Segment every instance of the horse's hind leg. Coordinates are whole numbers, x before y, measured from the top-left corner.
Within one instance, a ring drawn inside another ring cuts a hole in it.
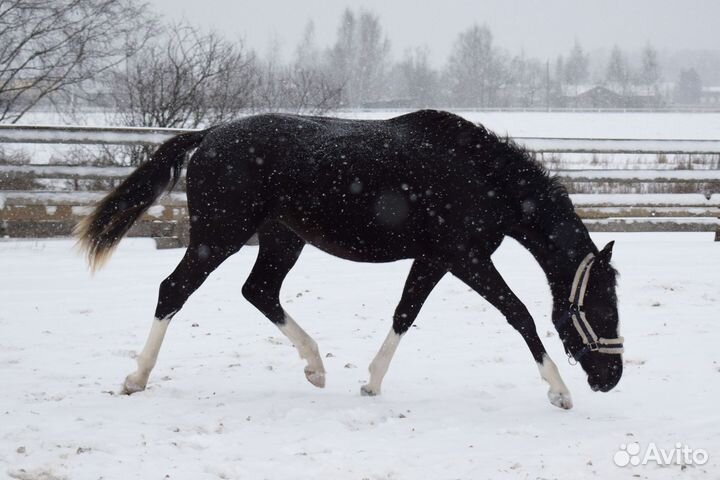
[[[373,396],[380,394],[382,382],[402,336],[406,333],[414,321],[428,296],[447,271],[445,268],[422,259],[416,259],[411,268],[404,287],[401,299],[395,311],[393,319],[393,325],[384,342],[369,367],[370,377],[369,382],[361,387],[361,395]]]
[[[234,240],[230,242],[226,241],[224,245],[213,244],[212,240],[216,235],[204,232],[202,236],[191,234],[190,244],[183,258],[172,274],[161,283],[155,315],[149,336],[143,349],[137,358],[137,370],[125,379],[123,393],[131,394],[145,389],[150,374],[155,364],[167,329],[172,318],[182,307],[189,297],[222,262],[241,248],[254,232],[251,228],[236,230],[233,235]],[[229,223],[226,228],[233,229]]]
[[[310,383],[321,388],[325,386],[325,369],[319,353],[317,344],[290,316],[280,305],[280,290],[285,277],[295,264],[304,246],[304,241],[293,232],[279,223],[269,223],[258,232],[259,242],[258,256],[252,271],[242,289],[243,296],[259,310],[281,330],[296,347],[301,357],[306,360],[305,375]]]

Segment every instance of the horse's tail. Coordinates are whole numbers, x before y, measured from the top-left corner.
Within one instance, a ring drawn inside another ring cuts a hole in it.
[[[98,269],[108,260],[114,249],[130,228],[166,189],[171,190],[180,178],[181,170],[186,158],[186,152],[199,145],[208,131],[183,133],[165,142],[155,151],[150,160],[141,165],[116,188],[100,201],[91,213],[77,224],[73,232],[78,240],[78,245],[87,257],[88,263],[92,271]]]

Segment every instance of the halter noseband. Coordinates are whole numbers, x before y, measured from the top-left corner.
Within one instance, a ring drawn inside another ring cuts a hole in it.
[[[568,352],[568,357],[577,361],[588,352],[597,352],[611,354],[621,354],[624,352],[623,343],[624,340],[622,336],[612,339],[607,339],[597,336],[586,318],[584,308],[584,299],[591,270],[595,257],[593,253],[589,253],[582,261],[576,271],[569,298],[570,305],[568,315],[572,319],[572,323],[579,334],[584,346],[577,354],[573,356]]]

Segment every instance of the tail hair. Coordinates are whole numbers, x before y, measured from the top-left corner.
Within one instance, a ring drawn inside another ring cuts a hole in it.
[[[200,144],[207,131],[184,133],[172,138],[161,145],[152,156],[150,160],[141,165],[118,186],[98,203],[92,212],[75,226],[73,233],[77,239],[79,247],[86,257],[90,268],[93,272],[102,267],[110,257],[120,241],[131,227],[166,190],[171,191],[180,178],[182,168],[189,150]]]

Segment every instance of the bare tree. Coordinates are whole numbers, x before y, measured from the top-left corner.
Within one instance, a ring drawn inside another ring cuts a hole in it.
[[[647,88],[647,93],[656,93],[661,76],[661,70],[658,58],[658,54],[656,49],[652,45],[648,43],[642,51],[642,62],[640,76],[641,83]]]
[[[429,51],[427,47],[419,47],[406,50],[404,57],[396,66],[396,75],[398,83],[398,92],[401,97],[403,96],[412,101],[414,106],[421,107],[433,106],[438,104],[440,100],[440,85],[438,73],[430,66],[429,57]]]
[[[451,54],[447,69],[448,80],[451,86],[451,94],[455,105],[466,107],[477,107],[496,106],[499,100],[498,95],[499,90],[507,78],[503,55],[494,48],[492,34],[487,26],[474,25],[459,35]]]
[[[342,100],[345,83],[333,77],[328,70],[327,65],[323,64],[320,50],[316,44],[314,23],[310,20],[305,27],[302,39],[296,49],[294,62],[285,69],[284,83],[287,100],[287,106],[291,111],[315,114],[321,114],[340,107]]]
[[[131,126],[149,126],[175,128],[193,128],[225,121],[237,116],[241,110],[251,107],[258,76],[254,54],[245,50],[241,44],[233,43],[223,39],[215,33],[204,33],[193,27],[183,24],[176,24],[169,27],[139,53],[113,72],[111,82],[119,123]],[[143,160],[149,149],[137,148],[130,153],[131,163],[135,164]]]
[[[531,107],[540,106],[545,97],[548,88],[545,67],[539,60],[527,58],[524,53],[513,58],[509,64],[509,73],[511,80],[510,88],[508,93],[511,97],[510,101],[514,105],[525,107]]]
[[[356,71],[355,59],[356,53],[356,44],[355,40],[357,25],[355,15],[351,9],[347,8],[343,12],[337,34],[337,38],[335,44],[328,52],[328,63],[329,69],[336,82],[345,84],[344,96],[343,100],[345,104],[352,106],[357,95],[355,82],[349,80],[355,77]]]
[[[314,22],[311,20],[306,23],[304,28],[303,35],[295,50],[295,61],[297,65],[303,68],[318,68],[320,65],[321,53],[316,43],[316,31]]]
[[[194,128],[204,124],[211,124],[224,121],[237,115],[240,110],[251,106],[252,93],[257,81],[254,54],[245,50],[242,45],[227,41],[214,33],[204,33],[193,27],[183,24],[176,24],[167,28],[163,34],[112,74],[113,95],[123,124],[138,126],[150,126],[176,128]]]
[[[336,43],[329,52],[329,68],[333,75],[335,84],[344,85],[344,100],[346,105],[356,107],[381,99],[388,91],[386,79],[388,67],[388,58],[391,44],[383,32],[378,16],[368,11],[362,11],[357,15],[347,8],[342,15]]]
[[[617,45],[612,49],[606,72],[606,79],[610,85],[618,89],[622,95],[626,95],[628,93],[630,86],[632,77],[629,65],[623,52]]]
[[[359,16],[357,69],[358,75],[357,80],[358,86],[357,91],[360,102],[379,100],[387,90],[385,82],[388,65],[388,57],[391,44],[383,32],[379,17],[368,11],[362,11]]]
[[[337,84],[319,62],[319,51],[314,47],[313,30],[312,24],[308,23],[303,40],[296,50],[295,59],[289,64],[282,64],[279,60],[277,49],[271,49],[267,56],[265,61],[259,64],[259,80],[254,94],[253,109],[257,111],[274,112],[282,111],[295,113],[320,114],[339,107],[342,99],[342,85]]]
[[[565,86],[564,82],[565,62],[564,56],[560,55],[556,58],[554,68],[553,95],[556,99],[563,98]]]
[[[305,67],[295,64],[283,68],[278,82],[280,92],[278,105],[281,110],[309,114],[322,114],[339,107],[342,99],[342,86],[336,84],[321,70]]]
[[[578,40],[576,40],[565,64],[564,71],[564,76],[565,80],[569,85],[578,86],[587,80],[589,76],[589,61],[587,56]]]
[[[93,79],[135,53],[148,38],[136,35],[136,31],[150,31],[147,27],[153,20],[147,13],[144,5],[135,0],[0,0],[0,119],[15,123],[31,109],[44,100],[52,101]],[[134,38],[133,42],[125,41],[130,37]]]

